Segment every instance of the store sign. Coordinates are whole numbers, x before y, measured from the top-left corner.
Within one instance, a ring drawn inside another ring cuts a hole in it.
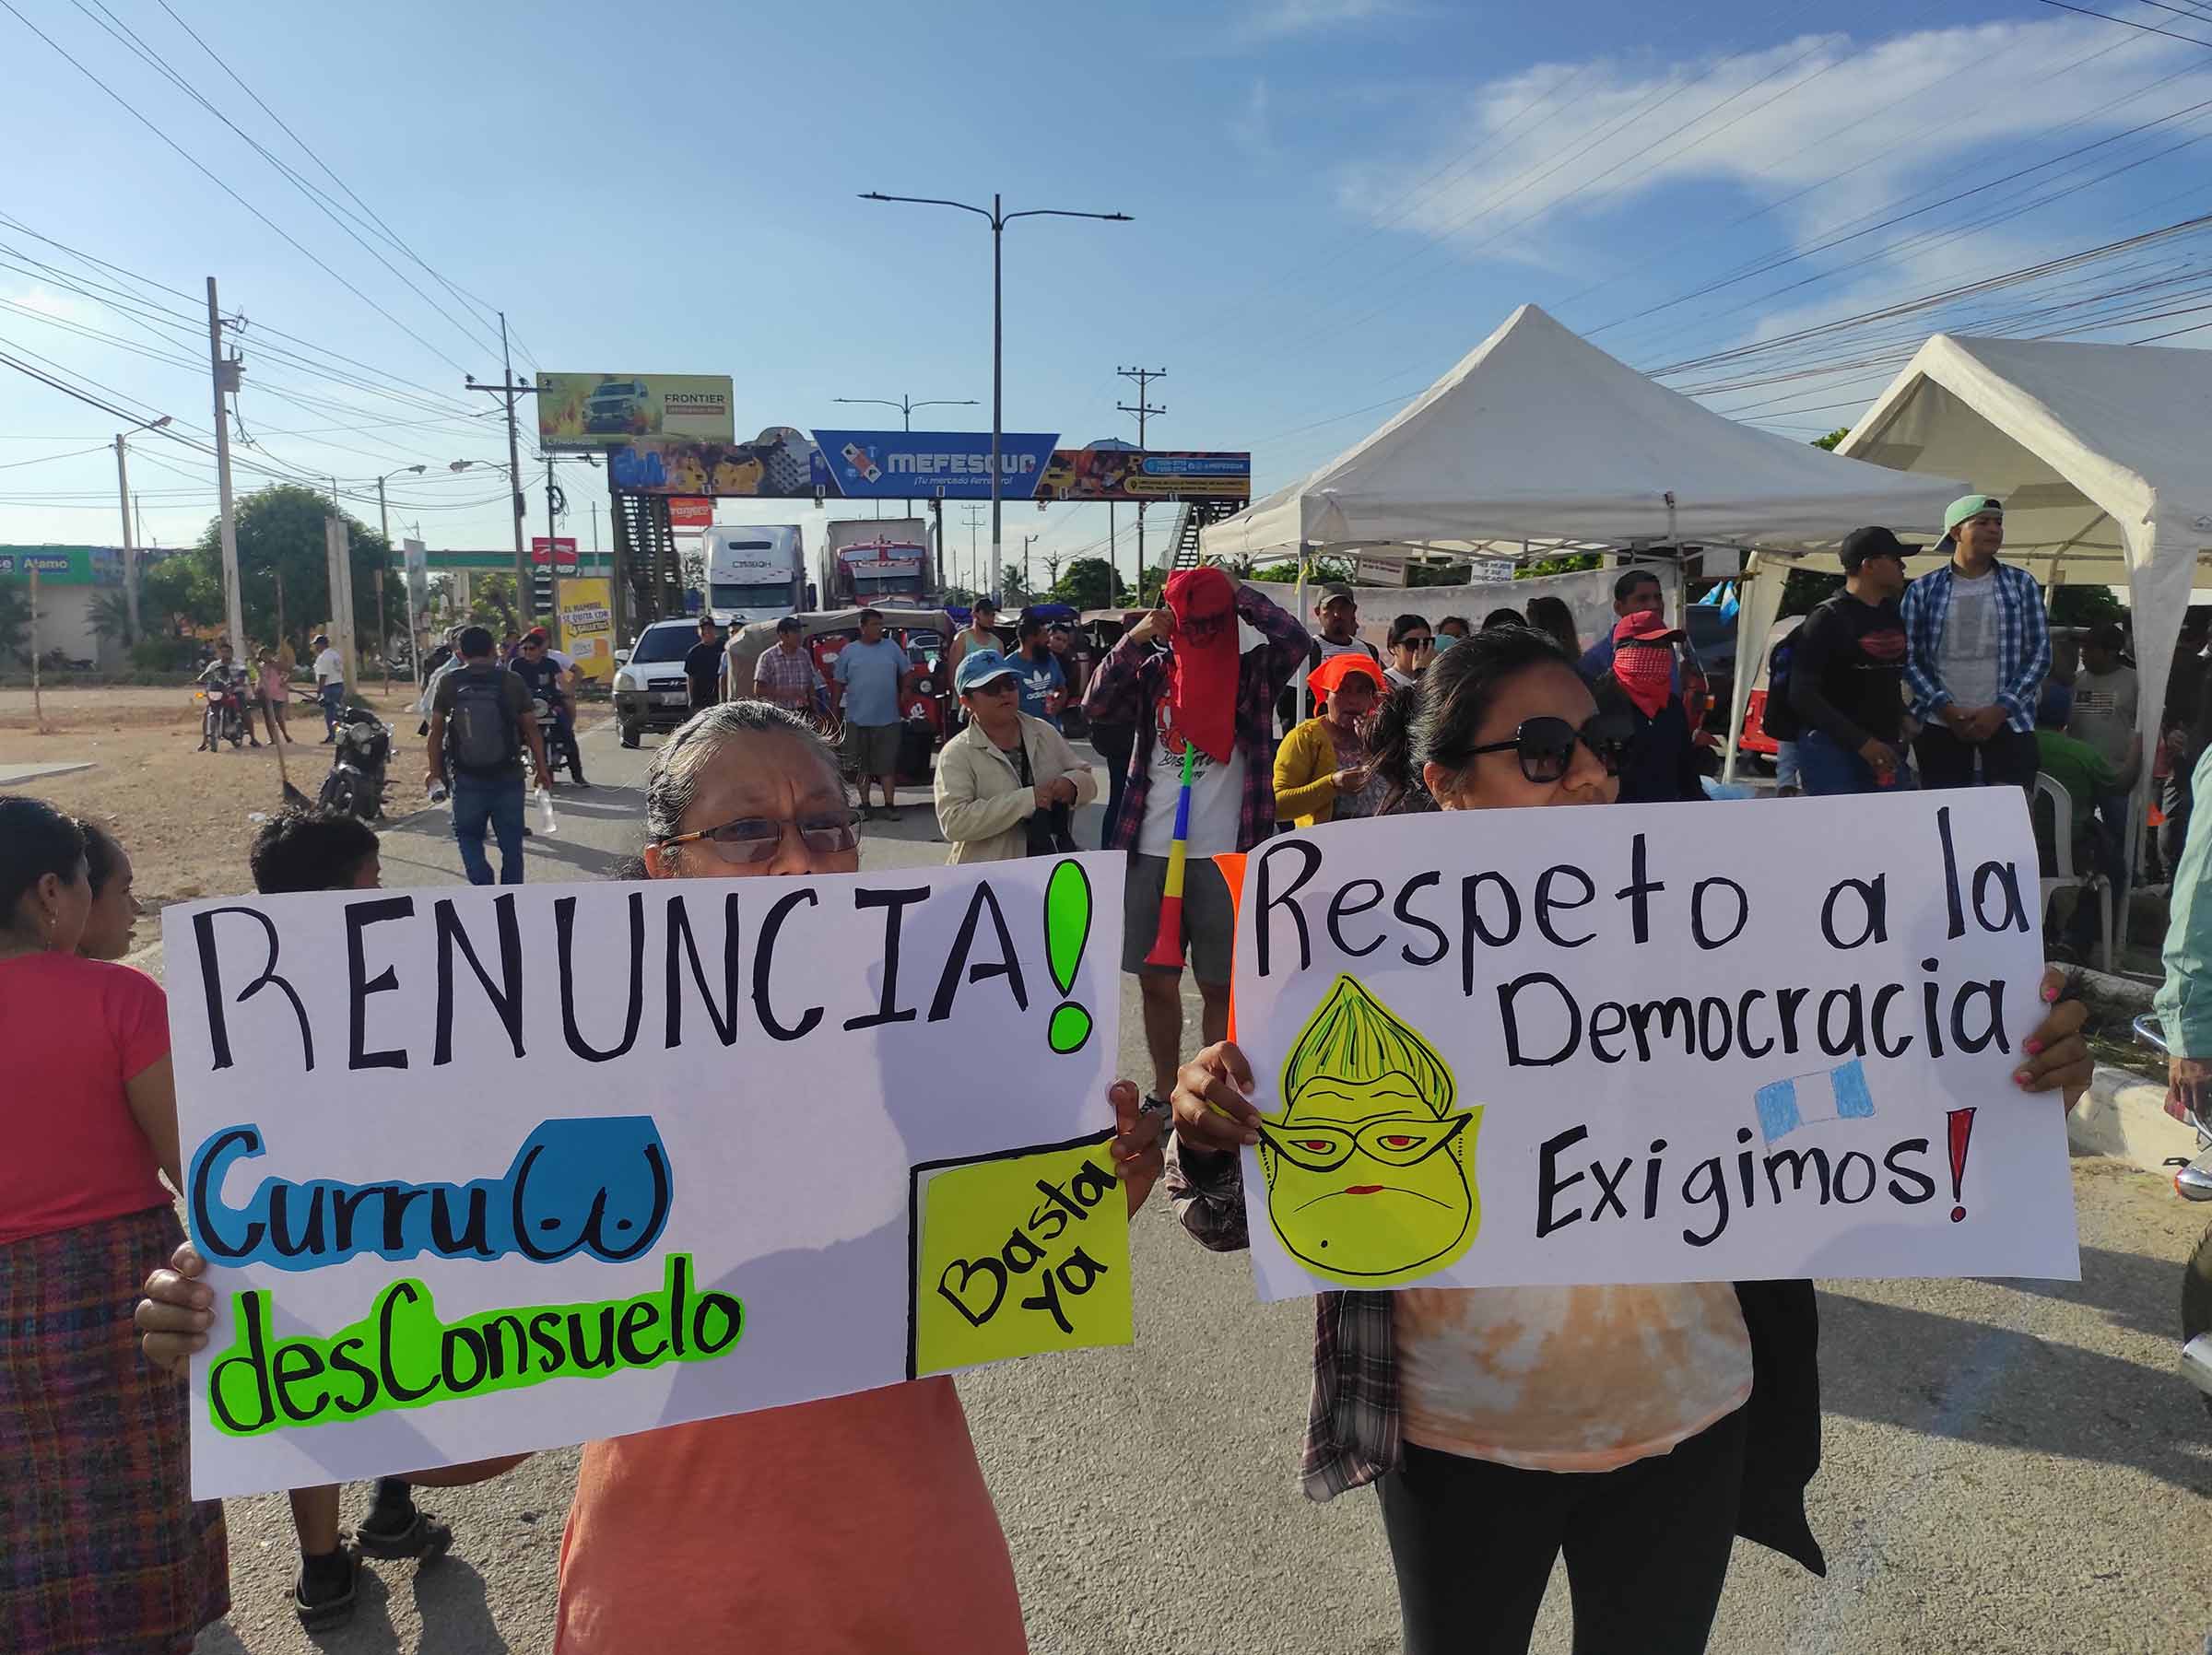
[[[675,497],[669,500],[670,527],[681,531],[697,531],[712,527],[715,519],[712,498],[688,497]]]
[[[991,497],[992,440],[990,433],[909,432],[818,429],[815,434],[829,492],[851,499],[984,499]],[[1002,499],[1035,499],[1058,437],[1051,433],[1002,433],[999,441]]]
[[[557,567],[573,569],[578,561],[577,543],[573,537],[533,536],[531,542],[531,558],[534,564],[542,566],[549,563]]]

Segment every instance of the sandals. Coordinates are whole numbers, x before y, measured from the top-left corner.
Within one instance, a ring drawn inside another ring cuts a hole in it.
[[[453,1536],[448,1524],[418,1510],[406,1529],[395,1532],[381,1532],[358,1524],[352,1532],[352,1542],[365,1556],[388,1560],[414,1558],[426,1567],[442,1557],[451,1547]]]
[[[340,1552],[347,1565],[342,1591],[311,1599],[307,1594],[307,1577],[304,1565],[296,1579],[291,1601],[302,1628],[311,1633],[333,1630],[347,1625],[353,1616],[361,1567],[359,1553],[341,1543]]]

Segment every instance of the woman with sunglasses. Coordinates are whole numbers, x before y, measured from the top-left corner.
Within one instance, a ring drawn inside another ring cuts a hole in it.
[[[1699,1655],[1705,1648],[1737,1533],[1822,1570],[1802,1500],[1819,1457],[1816,1308],[1809,1282],[1329,1292],[1316,1297],[1315,1380],[1303,1451],[1303,1488],[1316,1501],[1375,1482],[1399,1587],[1405,1649],[1413,1655],[1523,1655],[1557,1558],[1565,1555],[1579,1654]],[[1443,811],[1613,804],[1623,741],[1557,643],[1529,628],[1480,632],[1441,656],[1424,679],[1414,730],[1415,757]],[[1238,1150],[1259,1140],[1249,1062],[1232,1042],[1205,1050],[1179,1073],[1167,1180],[1177,1215],[1206,1246],[1229,1250],[1247,1244]],[[2080,1003],[2062,1002],[2034,1033],[2015,1080],[2025,1090],[2079,1096],[2090,1074]],[[2043,997],[2057,1002],[2060,980],[2051,975]]]
[[[728,1647],[838,1655],[932,1655],[947,1649],[1012,1655],[1027,1647],[1009,1555],[951,1379],[941,1376],[791,1406],[677,1425],[585,1445],[561,1553],[556,1655],[616,1655]],[[760,701],[731,701],[700,711],[657,750],[647,785],[644,871],[651,879],[811,876],[858,871],[859,832],[832,751],[800,718]],[[206,1344],[207,1290],[194,1281],[199,1259],[188,1247],[149,1281],[137,1317],[148,1357],[174,1365]],[[1134,1213],[1159,1170],[1156,1117],[1140,1116],[1135,1086],[1120,1081],[1110,1091],[1120,1131],[1111,1149]],[[482,1481],[522,1462],[517,1456],[410,1475],[414,1485],[452,1485]],[[745,1096],[738,1077],[732,1106],[788,1107],[794,1100]]]
[[[1434,651],[1434,631],[1426,617],[1410,613],[1397,616],[1391,626],[1387,639],[1392,659],[1387,670],[1388,687],[1410,688],[1417,684],[1420,675],[1430,663]]]

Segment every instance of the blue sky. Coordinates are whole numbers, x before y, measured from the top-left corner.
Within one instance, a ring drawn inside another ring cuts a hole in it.
[[[0,62],[9,65],[0,242],[0,348],[205,433],[211,422],[203,331],[117,310],[76,289],[89,276],[190,316],[211,273],[246,327],[245,463],[337,476],[350,497],[392,470],[394,532],[418,521],[432,546],[505,545],[499,480],[446,463],[503,458],[504,440],[461,374],[498,375],[486,323],[451,288],[509,314],[527,369],[728,372],[744,428],[871,423],[833,397],[979,398],[935,418],[988,428],[989,233],[967,215],[855,200],[865,190],[1133,214],[1134,224],[1030,219],[1006,232],[1006,426],[1083,440],[1135,435],[1117,365],[1163,367],[1153,446],[1252,449],[1262,491],[1289,481],[1359,438],[1529,300],[1668,382],[1794,438],[1847,422],[1936,325],[2037,333],[2145,316],[2077,335],[2112,343],[2191,327],[2211,236],[2183,236],[2132,255],[1704,368],[1680,366],[2212,211],[2212,6],[2097,3],[2139,29],[2039,4],[1679,4],[1434,5],[1413,0],[1255,0],[1233,5],[696,6],[654,11],[490,0],[346,9],[193,0],[10,0],[0,11]],[[115,541],[114,475],[112,418],[0,366],[0,541]],[[432,271],[369,235],[414,290],[202,106],[99,24],[101,13],[303,177],[336,188],[239,84],[258,95]],[[194,537],[211,514],[212,464],[150,435],[132,449],[147,534],[166,546]],[[1093,550],[1108,531],[1102,508],[1009,511],[1008,550]],[[41,29],[277,227],[260,221],[30,31]],[[723,521],[823,521],[806,507],[722,502]],[[565,532],[589,542],[591,483],[576,469]],[[327,377],[333,353],[371,370],[367,387]],[[2112,311],[2112,290],[2147,282],[2134,311]],[[56,241],[132,274],[82,264]]]

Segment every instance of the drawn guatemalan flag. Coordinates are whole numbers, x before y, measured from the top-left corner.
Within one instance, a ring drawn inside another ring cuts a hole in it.
[[[1764,1139],[1770,1145],[1804,1124],[1871,1117],[1876,1113],[1862,1062],[1856,1059],[1834,1068],[1772,1082],[1759,1087],[1754,1097]]]

